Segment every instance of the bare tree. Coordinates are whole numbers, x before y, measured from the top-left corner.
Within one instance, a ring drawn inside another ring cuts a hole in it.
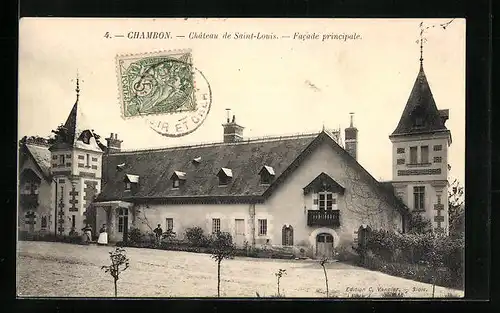
[[[340,163],[341,167],[345,175],[343,182],[346,186],[346,191],[343,197],[345,204],[345,208],[355,214],[364,222],[376,228],[377,227],[387,226],[381,218],[382,213],[387,212],[385,208],[387,207],[388,203],[391,203],[387,193],[381,190],[382,186],[372,186],[366,182],[370,178],[368,173],[362,173],[354,168],[349,164]],[[386,223],[390,223],[392,221],[386,221]]]

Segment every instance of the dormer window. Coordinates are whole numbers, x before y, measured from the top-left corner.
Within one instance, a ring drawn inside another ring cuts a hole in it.
[[[139,181],[139,177],[138,175],[126,174],[124,179],[125,185],[125,190],[128,191],[133,191],[133,189],[137,187]]]
[[[199,164],[200,163],[202,158],[201,157],[197,157],[195,158],[191,161],[195,164]]]
[[[170,179],[171,179],[172,183],[172,187],[173,189],[177,189],[185,182],[186,178],[186,173],[184,172],[178,171],[174,171]]]
[[[259,173],[260,177],[260,183],[263,185],[270,185],[275,176],[275,172],[273,168],[270,166],[264,165],[260,171]]]
[[[227,168],[221,168],[217,175],[219,179],[219,186],[224,186],[228,185],[232,178],[233,177],[232,170]]]

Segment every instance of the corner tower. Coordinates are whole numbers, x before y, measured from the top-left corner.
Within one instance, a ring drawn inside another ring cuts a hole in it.
[[[79,231],[84,226],[85,218],[84,214],[96,195],[100,192],[102,172],[102,158],[103,152],[99,146],[93,131],[86,123],[85,118],[81,111],[80,104],[80,95],[79,80],[77,76],[76,85],[76,101],[64,125],[59,126],[55,134],[54,142],[49,148],[51,155],[51,172],[53,179],[53,189],[56,199],[57,216],[56,221],[56,232],[66,234],[72,231]]]
[[[448,149],[452,142],[451,133],[444,124],[449,117],[449,110],[438,110],[423,68],[423,63],[421,57],[419,71],[408,100],[404,109],[397,127],[389,137],[392,143],[392,152],[393,184],[398,195],[412,211],[421,213],[431,220],[434,230],[448,233],[448,189],[447,185],[448,171]]]

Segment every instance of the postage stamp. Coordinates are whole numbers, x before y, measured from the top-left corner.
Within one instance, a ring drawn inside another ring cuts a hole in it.
[[[177,137],[186,135],[196,130],[204,121],[210,110],[212,95],[210,85],[202,72],[194,67],[192,53],[190,49],[166,51],[151,53],[117,55],[117,71],[120,101],[122,118],[126,119],[141,118],[156,132],[168,137]]]

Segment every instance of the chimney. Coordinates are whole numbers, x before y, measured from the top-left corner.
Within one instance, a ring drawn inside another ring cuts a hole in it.
[[[345,149],[353,158],[357,160],[357,146],[358,142],[357,138],[358,130],[354,125],[353,121],[354,113],[350,113],[350,125],[349,127],[345,129]]]
[[[224,143],[237,142],[243,140],[243,131],[244,127],[240,126],[241,125],[236,124],[235,117],[235,115],[232,116],[232,120],[230,120],[230,118],[229,109],[225,109],[228,111],[227,122],[226,124],[222,124],[223,128],[223,138]]]
[[[121,150],[121,144],[123,141],[118,139],[117,134],[111,133],[109,138],[105,138],[105,139],[107,142],[107,148],[109,153],[120,152]]]

